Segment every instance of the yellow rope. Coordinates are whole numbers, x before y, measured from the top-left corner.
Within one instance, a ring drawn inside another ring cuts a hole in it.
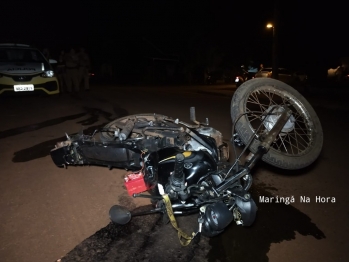
[[[190,236],[181,230],[178,226],[173,212],[171,202],[168,195],[166,194],[162,195],[164,202],[166,206],[167,214],[170,220],[172,225],[178,232],[178,237],[180,242],[182,246],[186,246],[190,244],[191,240],[194,238],[195,234],[193,231],[192,236]]]

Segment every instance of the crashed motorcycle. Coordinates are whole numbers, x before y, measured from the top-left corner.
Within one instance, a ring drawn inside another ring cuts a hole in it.
[[[122,168],[128,170],[124,183],[129,195],[133,197],[148,197],[152,203],[150,211],[131,212],[124,207],[115,204],[109,211],[110,219],[115,223],[123,225],[129,222],[133,216],[161,213],[176,229],[182,245],[188,245],[193,238],[200,236],[212,237],[222,233],[227,226],[233,222],[242,226],[249,226],[255,221],[257,206],[249,192],[252,182],[251,171],[257,161],[262,160],[278,168],[293,170],[307,167],[315,161],[321,152],[323,141],[323,134],[321,124],[313,108],[303,96],[289,85],[274,79],[266,78],[259,78],[244,82],[235,92],[231,102],[232,135],[231,142],[235,155],[235,160],[229,161],[230,150],[228,144],[224,142],[221,132],[210,126],[208,119],[202,122],[197,121],[194,107],[190,108],[190,123],[156,113],[130,115],[114,120],[92,134],[79,133],[67,136],[67,140],[56,144],[50,153],[55,164],[60,167],[83,165],[97,165],[112,168]],[[176,222],[176,215],[199,214],[197,227],[191,235],[184,233]],[[238,156],[236,148],[237,145],[243,146]]]

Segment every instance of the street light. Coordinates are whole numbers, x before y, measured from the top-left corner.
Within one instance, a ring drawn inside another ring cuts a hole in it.
[[[272,78],[278,79],[278,74],[277,51],[277,40],[275,27],[272,23],[268,23],[266,26],[268,29],[272,28],[273,32],[273,39],[272,56]]]

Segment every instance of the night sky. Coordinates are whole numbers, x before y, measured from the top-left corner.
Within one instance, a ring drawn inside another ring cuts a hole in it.
[[[92,1],[85,0],[79,3],[59,2],[12,1],[11,3],[2,3],[1,27],[2,31],[0,42],[16,42],[27,43],[41,48],[48,47],[53,55],[61,49],[83,46],[88,50],[93,60],[99,62],[111,60],[132,66],[139,58],[161,56],[176,57],[185,63],[194,59],[195,56],[205,57],[209,53],[218,55],[225,65],[236,65],[251,60],[271,66],[272,46],[272,31],[266,28],[267,22],[274,22],[274,0],[254,1],[201,0],[197,1],[136,0]],[[278,9],[279,19],[277,25],[279,65],[284,67],[303,68],[321,64],[332,66],[338,62],[340,57],[349,56],[347,31],[346,6],[339,3],[321,2],[310,4],[298,0],[294,1],[280,1]]]

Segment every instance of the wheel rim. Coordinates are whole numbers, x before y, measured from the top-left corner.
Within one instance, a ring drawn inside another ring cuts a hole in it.
[[[257,88],[251,92],[246,101],[245,105],[246,117],[251,129],[255,132],[257,129],[257,136],[258,138],[271,129],[271,128],[276,121],[275,116],[269,116],[265,117],[265,111],[268,111],[276,105],[287,105],[292,111],[292,115],[273,144],[271,146],[271,150],[274,150],[281,154],[289,156],[298,156],[306,154],[311,148],[314,138],[314,126],[308,111],[301,101],[295,96],[290,93],[283,90],[282,91],[269,86],[263,86]],[[262,123],[264,118],[265,123]]]

